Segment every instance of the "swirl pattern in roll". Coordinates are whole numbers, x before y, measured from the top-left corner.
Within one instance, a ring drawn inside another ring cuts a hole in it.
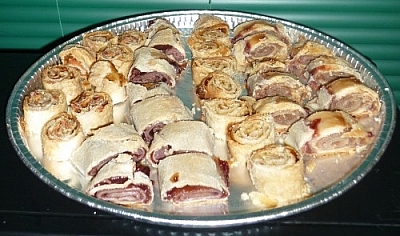
[[[62,112],[67,111],[67,107],[66,96],[62,91],[57,89],[53,90],[38,89],[31,92],[24,98],[23,103],[23,114],[21,122],[21,126],[25,135],[28,146],[34,157],[39,161],[41,160],[43,155],[42,150],[42,145],[40,137],[44,124],[54,116]]]
[[[215,137],[219,139],[226,140],[227,126],[228,128],[229,123],[243,121],[248,115],[252,114],[252,107],[250,102],[245,100],[235,99],[212,99],[210,100],[203,100],[201,109],[202,109],[204,120],[214,131]]]
[[[335,155],[339,157],[348,157],[365,151],[371,143],[373,139],[373,134],[369,132],[352,117],[349,114],[342,111],[319,111],[321,112],[316,112],[307,117],[300,120],[293,124],[289,129],[287,138],[285,140],[286,143],[296,148],[301,154],[319,158],[328,157]]]
[[[264,73],[255,74],[249,77],[247,81],[248,94],[256,99],[261,99],[261,98],[278,96],[285,97],[299,104],[303,104],[308,101],[311,97],[311,91],[309,87],[304,85],[298,81],[296,77],[288,73],[272,72]]]
[[[227,130],[227,145],[231,159],[230,159],[234,164],[245,165],[249,159],[251,152],[262,147],[275,142],[274,127],[273,117],[255,114],[245,118],[245,119],[239,122],[234,122],[229,124]]]
[[[112,44],[107,46],[97,53],[97,61],[102,60],[106,60],[112,62],[118,72],[127,77],[129,71],[133,63],[134,53],[130,47],[126,45],[120,44]]]
[[[238,81],[228,74],[221,72],[215,72],[210,74],[204,78],[200,84],[196,88],[196,94],[199,99],[212,99],[216,98],[233,99],[237,99],[242,93],[242,87]]]
[[[233,76],[235,72],[235,61],[233,57],[229,56],[224,56],[226,57],[213,57],[199,58],[201,57],[194,58],[193,57],[191,66],[192,70],[192,79],[195,86],[199,85],[203,79],[207,77],[210,73],[218,72],[222,72],[227,74],[231,76]]]
[[[81,124],[85,135],[90,135],[95,130],[99,128],[107,125],[113,123],[113,107],[112,100],[109,94],[104,92],[97,92],[89,90],[84,91],[74,99],[71,101],[70,108],[72,114],[75,115]]]
[[[43,148],[43,157],[42,164],[45,169],[62,181],[67,181],[74,182],[76,184],[80,182],[80,177],[72,164],[71,159],[73,151],[77,149],[85,139],[85,137],[80,124],[76,117],[66,112],[62,112],[52,117],[44,126],[42,130],[41,137]]]
[[[283,206],[300,200],[306,196],[308,192],[304,179],[304,167],[301,155],[293,148],[288,145],[270,144],[253,152],[250,157],[247,165],[251,179],[256,189],[263,194],[276,203],[276,206]]]
[[[62,65],[54,65],[45,67],[41,74],[41,80],[43,85],[45,89],[58,89],[65,93],[67,104],[71,103],[69,102],[80,94],[83,90],[82,85],[82,81],[87,78],[81,74],[79,70],[75,67],[70,66],[60,64]]]
[[[135,52],[135,50],[145,45],[147,37],[147,34],[139,30],[135,29],[132,29],[124,31],[122,33],[118,35],[118,44],[125,45],[129,47],[132,51],[133,52]]]
[[[89,49],[95,53],[96,53],[100,51],[106,47],[111,44],[117,44],[118,40],[117,36],[112,32],[107,30],[99,30],[90,32],[84,34],[82,38],[82,45],[86,47],[91,48]]]
[[[71,44],[66,46],[59,52],[59,56],[62,63],[63,64],[78,68],[80,71],[82,75],[87,76],[89,73],[91,65],[96,61],[96,56],[95,52],[93,52],[87,47],[77,44]]]

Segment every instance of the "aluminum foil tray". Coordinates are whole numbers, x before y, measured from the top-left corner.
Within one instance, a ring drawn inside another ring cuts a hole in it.
[[[343,57],[359,70],[368,86],[377,90],[383,102],[383,124],[375,143],[366,157],[350,174],[338,182],[316,193],[311,197],[297,203],[274,209],[261,209],[253,205],[248,201],[243,201],[240,196],[242,192],[247,190],[237,186],[231,186],[231,195],[227,204],[219,207],[198,207],[194,206],[178,207],[161,201],[155,192],[156,197],[152,205],[143,209],[118,206],[89,196],[82,192],[55,178],[42,167],[30,153],[24,142],[18,126],[22,111],[22,103],[24,96],[41,85],[39,76],[41,71],[47,65],[59,63],[58,53],[65,45],[80,42],[82,38],[82,33],[59,45],[44,55],[31,66],[21,77],[17,82],[9,98],[6,113],[6,121],[9,137],[16,151],[23,162],[34,174],[53,189],[76,201],[89,206],[96,210],[101,210],[124,217],[153,224],[190,227],[223,227],[255,223],[279,218],[303,212],[331,201],[359,182],[372,168],[382,156],[391,138],[395,125],[396,107],[392,92],[386,80],[372,63],[354,50],[337,40],[317,31],[292,22],[262,15],[228,11],[200,10],[191,11],[174,11],[136,16],[106,24],[91,30],[110,30],[116,33],[133,28],[145,30],[149,20],[160,17],[164,17],[176,26],[187,37],[191,32],[194,23],[200,14],[212,14],[218,16],[227,21],[231,28],[241,22],[253,19],[262,19],[272,22],[281,22],[286,28],[292,38],[296,39],[300,34],[311,40],[319,42],[331,48],[334,53]],[[177,93],[188,107],[192,105],[190,85],[183,83],[178,89]],[[185,76],[191,76],[189,69]]]

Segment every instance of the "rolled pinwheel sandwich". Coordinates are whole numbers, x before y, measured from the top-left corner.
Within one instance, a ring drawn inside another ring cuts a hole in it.
[[[70,44],[66,46],[59,52],[59,56],[62,63],[63,64],[78,68],[80,71],[82,75],[87,76],[89,73],[90,68],[92,64],[96,61],[96,56],[95,52],[93,52],[88,48],[78,44]]]
[[[299,104],[303,104],[308,101],[311,97],[311,89],[307,86],[303,85],[294,75],[288,73],[272,72],[267,73],[263,73],[255,74],[251,76],[247,79],[247,84],[248,94],[256,99],[261,99],[261,98],[278,96],[285,97]]]
[[[105,30],[99,30],[90,32],[84,34],[82,40],[82,45],[89,48],[89,49],[95,53],[99,52],[100,51],[106,47],[112,44],[117,44],[118,42],[118,38],[113,32]]]
[[[309,78],[306,72],[306,68],[309,63],[314,59],[321,56],[334,56],[333,51],[329,48],[319,43],[311,41],[305,40],[301,40],[295,44],[291,47],[290,54],[290,58],[288,61],[288,66],[289,72],[297,76],[302,83],[306,84]]]
[[[195,86],[199,85],[205,77],[206,77],[211,73],[218,72],[222,72],[232,76],[235,74],[235,60],[234,58],[230,56],[225,56],[227,57],[214,57],[200,58],[200,57],[192,59],[191,67],[192,71],[192,79]]]
[[[249,115],[253,113],[252,106],[250,102],[246,100],[234,99],[212,99],[210,100],[204,100],[201,107],[203,114],[205,123],[209,125],[213,129],[215,137],[219,139],[226,140],[227,128],[230,123],[234,122],[238,122],[243,120]]]
[[[45,67],[41,74],[41,80],[43,85],[45,89],[59,89],[65,94],[67,103],[69,105],[70,101],[80,94],[83,90],[82,85],[82,81],[86,80],[86,77],[83,76],[77,68],[68,65],[64,65],[57,65],[49,66]]]
[[[113,159],[117,158],[119,154],[127,154],[135,162],[139,162],[145,159],[148,148],[146,144],[131,124],[120,123],[122,124],[112,124],[99,129],[91,136],[85,139],[83,143],[73,152],[71,160],[78,170],[89,180],[96,176],[100,169],[107,163]]]
[[[166,28],[158,31],[149,39],[148,47],[154,48],[159,50],[166,54],[170,59],[175,61],[179,63],[182,63],[186,58],[186,54],[181,36],[181,34],[177,34],[175,31],[170,28]]]
[[[255,113],[260,114],[268,115],[272,116],[274,123],[274,129],[277,134],[281,134],[286,133],[290,126],[297,121],[304,117],[308,116],[308,111],[304,108],[298,104],[284,97],[275,96],[277,97],[268,97],[260,99],[255,102],[253,106]]]
[[[84,91],[74,99],[71,101],[70,106],[71,113],[77,117],[82,126],[83,131],[85,135],[92,135],[93,131],[99,128],[113,123],[113,105],[112,100],[109,94],[104,92],[97,92],[89,90]]]
[[[276,36],[282,41],[289,45],[290,44],[290,40],[287,34],[283,25],[279,23],[274,23],[263,20],[255,19],[254,20],[250,20],[240,23],[233,28],[232,40],[231,40],[233,44],[240,40],[241,40],[250,35],[265,32],[272,34]]]
[[[145,169],[149,169],[149,168],[133,161],[131,156],[128,154],[120,153],[116,157],[105,164],[98,172],[89,183],[85,191],[91,196],[116,204],[126,206],[148,205],[151,204],[154,198],[153,186],[152,181],[149,176],[149,171],[142,171]]]
[[[203,14],[195,21],[192,32],[188,39],[189,46],[194,42],[202,42],[209,41],[218,42],[227,46],[230,47],[230,39],[229,41],[230,28],[227,22],[217,16],[208,14]]]
[[[242,93],[242,87],[240,83],[234,78],[230,75],[222,72],[215,72],[208,74],[196,88],[196,94],[199,99],[213,99],[217,98],[232,99],[237,99]]]
[[[148,23],[148,27],[144,32],[146,35],[147,33],[147,38],[150,39],[159,31],[166,29],[170,29],[175,34],[180,34],[180,32],[178,28],[173,24],[171,22],[164,18],[155,18],[157,19],[150,20]],[[147,46],[148,42],[148,40],[146,43]]]
[[[304,179],[304,164],[301,156],[295,149],[288,145],[270,144],[260,149],[254,151],[249,158],[247,165],[251,179],[256,189],[263,194],[276,203],[276,207],[287,205],[300,200],[308,195],[308,188]]]
[[[182,153],[188,153],[192,152],[201,153],[205,153],[209,155],[213,155],[214,145],[215,143],[212,129],[205,124],[205,122],[192,120],[190,121],[179,121],[170,123],[165,125],[162,130],[154,135],[154,138],[149,148],[148,157],[150,163],[156,167],[159,161],[171,155]]]
[[[235,165],[241,165],[245,166],[252,152],[257,149],[264,147],[264,146],[275,142],[274,123],[271,116],[267,116],[256,114],[248,116],[243,120],[238,122],[233,122],[228,125],[227,138],[227,145],[229,152],[230,157],[230,161]]]
[[[154,48],[148,47],[143,47],[136,50],[134,56],[134,61],[132,66],[128,74],[128,81],[130,82],[144,85],[149,84],[167,83],[170,87],[174,88],[176,84],[177,74],[177,70],[174,65],[170,64],[166,55],[160,51]]]
[[[139,48],[145,45],[147,37],[147,34],[139,30],[135,29],[132,29],[124,31],[119,35],[118,36],[118,44],[125,45],[127,46],[134,52]]]
[[[110,61],[114,65],[118,72],[127,77],[130,69],[133,63],[134,56],[134,52],[132,50],[129,46],[121,44],[112,44],[107,46],[97,53],[97,61],[104,60]]]
[[[166,124],[176,121],[185,120],[193,120],[193,115],[191,112],[177,96],[161,95],[151,97],[144,100],[136,103],[132,105],[130,111],[131,123],[135,126],[137,131],[148,144],[152,142],[155,133],[159,132]]]
[[[113,122],[116,123],[126,122],[127,118],[126,112],[127,113],[129,108],[127,91],[126,88],[128,83],[125,76],[117,71],[114,65],[111,61],[101,60],[94,62],[90,69],[90,73],[88,79],[89,83],[93,86],[96,92],[103,92],[109,94],[111,98],[113,106]]]
[[[161,200],[165,201],[169,201],[175,204],[193,204],[197,203],[201,204],[221,202],[226,201],[229,195],[229,167],[228,163],[210,155],[202,153],[185,153],[170,156],[160,161],[158,168],[159,185],[161,194]]]
[[[350,115],[342,111],[322,111],[313,113],[309,116],[298,121],[289,128],[288,135],[285,140],[286,143],[294,147],[303,155],[307,155],[316,158],[324,158],[332,156],[346,157],[361,153],[366,150],[373,140],[373,134],[367,130],[361,125]]]
[[[309,79],[307,83],[314,92],[319,91],[320,87],[329,83],[339,78],[354,77],[361,81],[361,76],[359,72],[348,62],[344,59],[340,57],[336,56],[320,56],[313,60],[307,65],[306,69],[306,73]]]
[[[39,161],[41,161],[43,155],[42,148],[41,135],[42,129],[46,122],[59,113],[67,111],[67,106],[66,97],[64,93],[60,90],[52,90],[38,89],[31,92],[24,97],[23,104],[23,114],[21,122],[21,126],[25,135],[29,150],[31,151],[33,156]]]
[[[283,73],[287,73],[288,71],[286,63],[284,62],[279,61],[271,59],[267,59],[269,60],[259,61],[253,62],[252,66],[250,68],[246,68],[246,70],[245,72],[249,74],[249,76],[259,73],[278,72]]]
[[[85,139],[85,135],[84,135],[80,124],[76,117],[66,112],[62,112],[52,117],[43,127],[41,135],[41,140],[43,147],[43,156],[42,163],[43,167],[56,177],[62,181],[67,181],[75,186],[80,186],[80,176],[71,162],[72,152],[78,148]]]

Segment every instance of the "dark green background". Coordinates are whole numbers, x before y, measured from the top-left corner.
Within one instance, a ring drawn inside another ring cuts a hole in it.
[[[0,49],[30,49],[39,50],[78,31],[99,23],[133,15],[157,11],[191,9],[211,9],[234,10],[258,13],[289,20],[321,31],[349,45],[373,61],[389,82],[395,94],[398,104],[400,104],[400,0],[338,0],[334,1],[312,0],[212,0],[62,0],[1,0],[0,5]]]

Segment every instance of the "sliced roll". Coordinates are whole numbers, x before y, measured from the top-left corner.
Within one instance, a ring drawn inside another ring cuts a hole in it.
[[[276,72],[287,73],[288,71],[286,63],[284,62],[279,61],[271,59],[267,59],[269,60],[259,61],[253,62],[252,66],[248,68],[247,67],[245,72],[249,74],[249,76],[253,75],[254,74],[261,73]]]
[[[126,45],[120,44],[113,44],[107,46],[97,53],[97,61],[105,60],[110,61],[114,65],[118,72],[127,77],[129,71],[133,63],[134,55],[134,53],[130,47]]]
[[[139,30],[135,29],[132,29],[124,31],[122,33],[118,35],[118,44],[125,45],[127,46],[134,52],[139,48],[145,45],[147,37],[147,34]]]
[[[115,159],[111,160],[102,167],[94,178],[88,184],[86,191],[89,195],[102,200],[116,204],[126,206],[148,205],[151,204],[154,198],[153,185],[148,173],[143,172],[143,167],[140,167],[141,164],[133,161],[130,155],[121,153]]]
[[[148,47],[151,47],[159,50],[166,54],[170,59],[175,61],[181,63],[186,59],[186,53],[185,51],[183,42],[180,34],[178,34],[171,29],[172,28],[167,28],[157,31],[149,40]]]
[[[214,142],[213,130],[204,123],[205,122],[192,120],[193,121],[179,121],[171,123],[165,125],[162,130],[154,135],[154,138],[150,146],[148,154],[148,160],[153,166],[157,166],[159,161],[171,155],[182,153],[196,152],[197,153],[205,153],[212,156],[215,142]]]
[[[80,94],[83,90],[82,86],[82,82],[87,79],[80,73],[80,71],[76,68],[68,65],[64,65],[57,65],[49,66],[45,67],[41,74],[41,80],[43,85],[45,89],[59,89],[65,94],[67,103],[69,105],[70,101]]]
[[[235,99],[212,99],[210,100],[204,100],[201,107],[203,114],[205,123],[209,125],[213,129],[215,137],[219,139],[226,140],[227,128],[229,123],[243,121],[248,115],[252,114],[252,106],[250,102],[245,100]]]
[[[189,46],[194,42],[201,42],[210,41],[217,42],[221,43],[230,47],[230,39],[229,41],[230,29],[228,23],[221,18],[217,16],[209,14],[203,14],[195,21],[192,32],[188,39]]]
[[[276,203],[276,207],[287,205],[300,200],[306,196],[308,192],[304,179],[304,166],[301,155],[293,148],[288,145],[271,144],[254,151],[249,158],[247,165],[251,179],[256,189],[271,200]]]
[[[148,148],[144,141],[137,132],[132,125],[123,123],[119,124],[112,124],[99,129],[91,136],[86,139],[73,153],[71,159],[76,168],[89,180],[96,176],[100,169],[107,163],[113,159],[117,158],[119,154],[124,154],[129,155],[134,162],[139,162],[145,159]]]
[[[144,33],[147,34],[148,39],[150,39],[158,32],[165,29],[169,29],[173,31],[175,35],[176,34],[180,34],[180,32],[178,28],[173,24],[171,22],[164,18],[155,18],[157,19],[150,20],[148,23],[148,27],[145,31]],[[148,40],[146,43],[147,46],[148,42]]]
[[[85,135],[92,135],[93,131],[99,128],[113,123],[113,105],[112,100],[109,94],[104,92],[97,92],[89,90],[84,91],[74,99],[71,101],[70,106],[71,113],[77,117],[82,126],[83,131]]]
[[[170,156],[160,161],[158,168],[158,176],[161,195],[161,200],[165,201],[169,201],[176,204],[190,204],[199,203],[203,204],[221,202],[226,201],[229,195],[228,183],[229,169],[228,163],[203,153],[185,153]]]
[[[67,181],[76,185],[80,182],[78,173],[73,165],[71,161],[72,153],[74,150],[78,148],[85,139],[85,137],[80,124],[76,117],[66,112],[62,112],[52,117],[44,126],[42,130],[41,137],[43,148],[43,155],[42,164],[45,169],[62,181]]]
[[[218,57],[224,57],[231,56],[231,48],[227,45],[218,41],[214,41],[208,40],[201,41],[197,40],[198,41],[192,41],[194,42],[187,41],[189,47],[192,53],[192,57],[195,58],[199,58]]]
[[[118,39],[116,35],[112,32],[107,30],[99,30],[90,32],[84,34],[82,38],[82,45],[86,47],[90,48],[90,50],[96,53],[100,51],[106,47],[112,44],[116,44],[118,43]]]
[[[59,52],[59,57],[62,63],[63,64],[78,68],[80,71],[82,75],[87,76],[89,73],[90,68],[92,64],[96,61],[96,56],[95,52],[93,52],[87,47],[77,44],[70,44],[66,46]]]
[[[136,50],[134,56],[134,61],[132,66],[128,74],[128,81],[130,82],[144,85],[149,84],[167,83],[172,88],[176,86],[177,71],[175,67],[169,63],[168,59],[166,55],[160,51],[154,48],[147,47],[143,47]]]
[[[46,122],[59,113],[67,111],[67,106],[66,97],[64,93],[60,90],[52,90],[38,89],[31,92],[24,97],[23,104],[23,114],[21,122],[21,126],[25,135],[28,147],[35,159],[41,161],[43,154],[42,150],[41,135],[42,129]]]
[[[354,77],[361,81],[361,76],[357,70],[348,62],[344,59],[340,57],[336,56],[320,56],[309,63],[306,68],[306,73],[308,74],[309,80],[307,83],[313,91],[319,91],[320,87],[329,83],[339,78]]]
[[[159,95],[173,95],[174,91],[174,90],[164,83],[157,84],[149,87],[144,86],[144,85],[128,82],[127,86],[127,90],[129,107],[130,107],[137,102],[139,102],[147,98],[153,97]]]
[[[321,158],[334,156],[347,157],[363,152],[371,143],[373,139],[373,134],[369,132],[352,117],[349,114],[342,111],[322,111],[313,113],[309,116],[298,121],[289,128],[288,135],[285,141],[288,144],[294,147],[303,155],[308,155],[312,157]]]
[[[293,45],[290,51],[290,58],[288,61],[288,66],[289,72],[297,76],[302,83],[306,84],[309,78],[306,72],[306,68],[309,63],[314,59],[321,56],[335,56],[332,50],[324,45],[316,42],[306,40],[302,40]]]
[[[356,120],[372,131],[376,131],[376,122],[380,119],[376,119],[381,114],[381,103],[379,95],[376,91],[368,87],[357,79],[352,77],[350,78],[341,78],[330,83],[320,89],[317,94],[317,101],[320,109],[335,110],[341,110],[346,112],[353,116]]]
[[[282,41],[289,45],[290,41],[290,40],[285,30],[284,26],[280,23],[274,23],[263,20],[255,19],[254,20],[250,20],[240,23],[233,28],[232,39],[233,40],[231,40],[233,44],[240,40],[241,40],[250,35],[257,34],[257,33],[266,32],[270,34],[272,34],[278,37]]]
[[[246,72],[246,67],[251,66],[252,63],[256,61],[261,61],[265,60],[272,59],[279,61],[284,61],[287,59],[289,51],[289,46],[279,38],[272,34],[265,32],[260,32],[262,33],[253,34],[245,37],[244,39],[240,40],[233,45],[232,54],[236,58],[238,71],[242,72]]]
[[[235,60],[233,57],[229,56],[224,56],[226,57],[220,57],[194,58],[193,57],[191,66],[192,72],[192,79],[195,86],[199,85],[205,77],[206,77],[211,73],[218,72],[222,72],[227,74],[231,76],[233,76],[235,72]]]
[[[149,145],[154,138],[154,134],[158,132],[167,124],[175,121],[186,120],[193,120],[193,115],[191,112],[177,96],[160,95],[158,96],[151,97],[139,102],[132,105],[130,110],[131,122],[136,128],[138,132]]]
[[[199,99],[211,99],[218,98],[233,99],[237,99],[242,93],[242,87],[239,82],[230,75],[222,72],[216,72],[208,74],[196,88],[196,94]]]
[[[255,150],[260,148],[264,146],[275,142],[274,125],[272,117],[255,114],[245,118],[245,119],[239,122],[233,122],[228,125],[227,132],[227,146],[229,151],[230,159],[234,165],[241,165],[245,166],[247,161],[248,161],[251,153]]]
[[[260,99],[255,102],[253,106],[255,113],[260,114],[269,115],[273,118],[275,133],[280,134],[286,133],[290,126],[297,121],[304,117],[308,116],[308,111],[300,105],[286,98],[277,96],[275,97],[269,97]]]
[[[311,97],[311,89],[307,86],[303,85],[294,75],[288,73],[272,72],[267,73],[261,73],[252,75],[248,78],[247,83],[248,94],[256,99],[261,99],[261,98],[278,96],[285,97],[299,104],[303,104],[308,101]]]

